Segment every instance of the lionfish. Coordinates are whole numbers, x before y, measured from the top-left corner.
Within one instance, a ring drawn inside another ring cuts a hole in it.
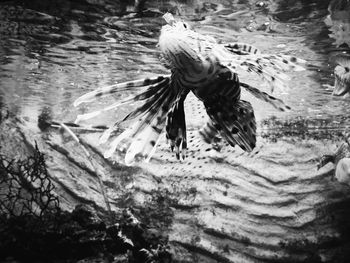
[[[100,143],[105,143],[123,121],[134,119],[134,123],[110,142],[109,149],[104,153],[105,158],[111,157],[117,150],[125,152],[125,163],[129,165],[133,164],[135,159],[149,161],[155,151],[164,130],[171,149],[175,150],[177,159],[184,159],[186,155],[187,143],[184,105],[187,95],[191,92],[203,103],[209,117],[208,121],[200,131],[201,138],[208,143],[221,136],[233,147],[237,145],[245,151],[252,151],[256,144],[256,122],[252,105],[248,102],[240,99],[242,87],[256,97],[270,104],[281,111],[290,109],[283,101],[245,83],[239,81],[238,72],[243,71],[258,75],[273,88],[283,88],[289,77],[283,72],[289,70],[305,70],[301,65],[306,62],[294,56],[263,54],[256,48],[246,44],[239,43],[219,44],[214,38],[200,34],[191,29],[188,23],[176,19],[168,12],[163,17],[168,23],[162,27],[158,45],[161,51],[162,59],[171,71],[171,75],[159,76],[122,83],[97,89],[80,97],[74,102],[74,106],[115,93],[136,88],[142,91],[137,94],[121,100],[104,109],[78,116],[76,121],[85,120],[94,117],[105,111],[136,101],[143,101],[142,105],[132,111],[108,129],[100,138]]]

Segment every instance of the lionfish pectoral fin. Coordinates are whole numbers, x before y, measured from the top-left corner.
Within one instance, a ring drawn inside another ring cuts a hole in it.
[[[218,98],[209,102],[205,102],[205,106],[208,114],[216,128],[224,139],[232,146],[238,145],[242,150],[250,152],[255,148],[256,142],[256,125],[254,113],[253,109],[250,103],[242,100],[233,103],[229,101],[224,98]]]
[[[229,43],[223,44],[224,47],[231,52],[234,53],[241,55],[248,54],[248,53],[253,54],[260,54],[261,52],[259,49],[251,45],[244,43],[239,42],[235,42],[233,43]]]
[[[138,160],[143,160],[147,162],[151,159],[159,142],[160,136],[163,130],[161,127],[164,127],[165,115],[161,123],[154,123],[150,125],[152,126],[147,127],[135,137],[126,152],[125,159],[125,164],[129,166],[134,164]]]
[[[249,85],[245,83],[240,82],[240,86],[244,88],[254,96],[257,98],[262,100],[270,104],[277,109],[281,111],[284,111],[292,109],[282,101],[282,100],[270,95],[265,92],[261,91],[260,90]]]
[[[162,76],[158,76],[131,81],[116,84],[99,88],[83,95],[76,99],[73,104],[76,107],[81,104],[84,103],[91,102],[99,98],[100,98],[113,94],[121,92],[129,91],[133,89],[138,88],[147,87],[152,85],[156,85],[163,81],[165,79],[170,77],[170,75],[166,75]]]
[[[129,103],[135,101],[135,96],[131,96],[119,102],[114,103],[111,105],[104,108],[100,110],[95,111],[84,114],[77,115],[75,122],[75,123],[79,123],[79,122],[88,120],[98,116],[99,115],[103,113],[111,110],[121,106]]]
[[[274,88],[279,88],[282,90],[286,90],[287,86],[287,82],[291,79],[288,75],[283,72],[288,71],[300,71],[306,69],[301,65],[306,63],[306,61],[293,56],[283,55],[277,55],[263,54],[256,48],[247,44],[237,43],[233,43],[231,44],[221,44],[214,48],[213,51],[221,64],[226,67],[230,68],[234,72],[243,71],[256,74],[268,83],[271,87],[273,92]]]
[[[235,58],[231,61],[228,59],[224,59],[227,61],[222,61],[220,64],[230,69],[232,72],[239,73],[239,71],[244,71],[249,73],[253,73],[262,78],[271,88],[272,93],[276,88],[283,91],[287,90],[288,86],[287,84],[290,79],[289,76],[270,67],[266,65],[263,66],[259,64],[259,60],[247,58],[243,57]]]
[[[162,85],[158,85],[157,89],[158,90],[148,94],[149,95],[142,105],[127,115],[122,121],[131,120],[137,118],[133,125],[114,139],[110,145],[110,149],[105,152],[105,157],[111,157],[115,151],[125,152],[125,165],[133,165],[137,160],[141,159],[146,161],[150,159],[154,153],[160,137],[164,129],[166,121],[167,114],[176,99],[177,95],[173,90],[169,78],[168,81]]]
[[[184,101],[189,91],[184,89],[179,92],[177,97],[173,105],[170,109],[167,115],[166,126],[166,137],[169,142],[170,140],[170,146],[173,151],[175,147],[175,152],[177,159],[185,159],[186,155],[187,143],[186,126],[184,106]]]
[[[104,152],[104,158],[108,158],[112,157],[112,156],[117,149],[122,152],[124,152],[124,147],[125,149],[129,137],[132,136],[134,128],[135,128],[136,124],[134,124],[134,126],[130,128],[127,129],[115,138],[112,141],[109,145],[109,149]],[[124,144],[122,146],[121,144],[124,140]],[[126,143],[125,141],[126,139]]]
[[[96,91],[87,94],[85,95],[91,96],[95,96],[102,90],[107,93],[111,93],[118,92],[122,90],[129,89],[132,87],[137,87],[142,88],[140,92],[136,95],[132,95],[102,109],[92,112],[86,114],[78,115],[75,122],[84,121],[95,117],[103,113],[113,109],[132,102],[141,101],[145,100],[145,106],[139,108],[131,113],[126,117],[122,120],[117,122],[112,126],[104,132],[100,139],[99,143],[101,144],[106,142],[113,132],[119,129],[119,124],[127,119],[131,119],[136,117],[140,114],[147,111],[147,107],[151,107],[152,103],[153,103],[155,98],[163,92],[163,90],[169,87],[170,80],[170,76],[157,76],[157,77],[145,79],[122,83],[112,86],[101,88],[96,94]],[[85,100],[83,95],[81,100],[76,100],[80,103]]]

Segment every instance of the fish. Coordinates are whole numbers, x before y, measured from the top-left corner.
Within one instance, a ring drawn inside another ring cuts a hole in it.
[[[350,91],[350,55],[344,54],[342,54],[335,57],[335,61],[337,65],[334,70],[335,82],[333,92],[332,94],[335,96],[343,96],[349,93]]]
[[[202,104],[205,112],[208,117],[199,132],[201,138],[209,147],[222,139],[229,145],[233,147],[237,146],[250,153],[256,146],[256,124],[254,110],[250,102],[241,99],[241,92],[242,88],[258,98],[270,104],[278,110],[283,111],[292,109],[281,100],[255,87],[250,86],[245,80],[241,82],[239,76],[243,72],[260,77],[266,83],[271,86],[271,90],[287,88],[287,81],[291,78],[284,72],[304,70],[305,60],[287,55],[264,54],[259,49],[248,44],[240,43],[231,43],[221,44],[212,37],[201,34],[193,30],[187,22],[174,18],[172,14],[166,13],[163,17],[167,23],[161,29],[159,40],[157,45],[161,52],[161,60],[170,70],[170,74],[116,84],[111,86],[99,88],[80,97],[75,100],[74,107],[112,94],[132,90],[137,91],[136,95],[129,96],[101,110],[77,116],[76,122],[87,120],[112,109],[137,101],[142,104],[111,126],[100,138],[100,143],[109,143],[109,149],[104,153],[104,158],[112,158],[115,152],[125,154],[124,160],[126,165],[132,165],[137,161],[150,161],[164,133],[168,142],[176,157],[180,161],[185,159],[188,145],[187,139],[186,104]],[[113,133],[121,124],[130,120],[134,120],[123,132],[108,142]]]

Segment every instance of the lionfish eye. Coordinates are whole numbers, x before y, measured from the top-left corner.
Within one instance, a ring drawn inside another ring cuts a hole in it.
[[[185,23],[183,23],[184,28],[188,29],[187,28],[187,24]]]

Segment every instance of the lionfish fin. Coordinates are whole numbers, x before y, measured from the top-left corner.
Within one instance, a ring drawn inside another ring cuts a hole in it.
[[[223,98],[215,100],[210,103],[205,103],[208,114],[213,122],[215,127],[231,146],[238,145],[242,150],[247,151],[252,151],[256,144],[256,125],[254,113],[253,109],[250,103],[245,101],[241,100],[233,104]]]
[[[250,103],[239,99],[241,90],[237,74],[233,73],[228,69],[218,76],[219,77],[215,84],[218,87],[203,100],[207,113],[212,122],[207,123],[207,130],[202,130],[202,136],[208,143],[211,142],[218,137],[215,131],[216,129],[225,140],[232,146],[238,145],[241,148],[246,151],[252,151],[256,143],[256,126],[254,112]]]
[[[265,92],[261,91],[260,90],[249,85],[245,83],[240,82],[241,87],[245,88],[250,93],[257,98],[262,100],[270,104],[275,108],[281,111],[284,111],[292,109],[282,101],[282,100],[270,95]]]
[[[241,70],[251,73],[255,73],[268,83],[271,87],[273,91],[276,87],[284,91],[287,87],[287,83],[291,78],[283,72],[292,70],[297,71],[304,70],[304,68],[298,64],[305,64],[304,60],[292,56],[284,55],[274,55],[262,54],[258,49],[251,46],[240,43],[226,44],[217,45],[213,50],[214,54],[219,58],[219,62],[224,66],[230,69],[234,72]]]
[[[214,123],[210,118],[205,124],[199,131],[199,134],[202,139],[207,143],[209,144],[214,143],[220,140],[219,136],[219,132]],[[220,129],[220,128],[218,125],[217,127]]]
[[[116,123],[108,128],[109,129],[106,129],[100,137],[99,140],[99,144],[103,144],[107,142],[110,137],[112,133],[118,129],[119,122]]]
[[[135,96],[132,96],[122,101],[114,103],[111,105],[107,107],[100,110],[95,111],[84,114],[77,115],[75,122],[76,124],[82,121],[85,121],[93,118],[103,113],[131,102],[135,100]]]
[[[149,160],[155,151],[160,136],[164,129],[167,115],[169,109],[173,104],[176,99],[176,94],[170,86],[169,79],[168,82],[163,85],[159,85],[157,92],[153,92],[149,98],[139,107],[127,115],[122,121],[125,121],[131,119],[138,118],[134,124],[114,139],[110,145],[110,149],[105,153],[105,157],[111,157],[116,150],[126,152],[125,157],[125,163],[129,165],[133,164],[138,159]]]
[[[177,159],[185,159],[186,151],[187,147],[186,124],[185,119],[184,102],[189,91],[184,89],[179,92],[177,97],[172,106],[168,112],[166,122],[166,137],[169,142],[170,140],[170,146],[172,150],[175,148],[175,152]]]
[[[76,107],[81,104],[84,103],[93,101],[99,98],[107,96],[112,94],[130,90],[133,88],[144,87],[148,87],[152,85],[156,85],[163,81],[165,79],[170,77],[170,75],[166,75],[164,76],[158,76],[150,78],[146,78],[133,81],[125,82],[99,88],[83,95],[74,101],[73,105]]]
[[[261,52],[259,49],[251,45],[244,43],[238,42],[234,42],[236,43],[230,43],[224,44],[225,48],[231,52],[233,53],[240,54],[249,54],[247,53],[256,54],[260,54]]]

